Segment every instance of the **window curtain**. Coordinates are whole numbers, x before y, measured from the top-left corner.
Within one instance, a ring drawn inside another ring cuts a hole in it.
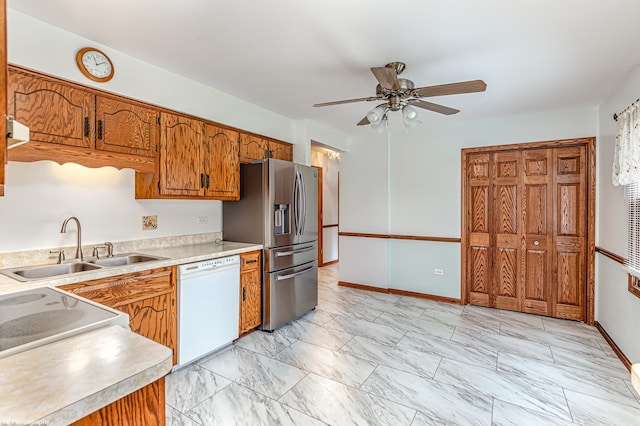
[[[622,185],[627,185],[635,182],[640,181],[640,103],[636,102],[624,111],[618,116],[615,143],[615,147],[613,169],[613,184],[617,186]]]

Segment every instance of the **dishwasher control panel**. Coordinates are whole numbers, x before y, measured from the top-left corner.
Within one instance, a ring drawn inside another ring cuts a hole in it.
[[[236,256],[231,256],[213,259],[182,265],[181,264],[179,268],[181,274],[198,272],[206,270],[217,269],[217,268],[235,265],[239,265],[240,261],[239,256],[235,255]]]

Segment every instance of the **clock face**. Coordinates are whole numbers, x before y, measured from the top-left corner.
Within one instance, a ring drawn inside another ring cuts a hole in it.
[[[108,81],[113,77],[114,71],[113,65],[107,55],[95,48],[83,48],[78,53],[76,57],[76,61],[82,73],[87,77],[95,81],[102,82]]]
[[[99,52],[93,51],[87,51],[82,57],[82,62],[88,72],[94,76],[100,78],[104,78],[108,76],[112,71],[112,67],[110,62],[104,55]]]

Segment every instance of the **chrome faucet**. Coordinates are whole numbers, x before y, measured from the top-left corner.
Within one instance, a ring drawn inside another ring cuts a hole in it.
[[[66,233],[67,224],[70,220],[74,220],[76,222],[77,232],[77,247],[75,257],[77,259],[83,260],[83,256],[81,244],[81,227],[80,222],[77,217],[73,216],[65,219],[62,225],[60,233]]]

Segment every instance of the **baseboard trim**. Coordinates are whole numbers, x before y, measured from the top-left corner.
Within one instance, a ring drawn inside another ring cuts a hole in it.
[[[627,369],[630,373],[632,364],[630,361],[606,331],[600,323],[597,320],[594,325],[605,339],[615,353]]]
[[[422,293],[390,288],[390,289],[342,281],[339,281],[337,285],[361,290],[382,293],[393,294],[417,298],[453,304],[462,304],[460,299]]]
[[[361,290],[369,291],[381,293],[388,293],[388,289],[372,286],[354,283],[342,281],[339,281],[337,285],[341,286],[358,289]]]
[[[388,291],[389,293],[399,295],[411,297],[424,299],[433,301],[454,304],[462,305],[461,299],[447,297],[429,294],[417,292],[395,289],[390,288]]]

